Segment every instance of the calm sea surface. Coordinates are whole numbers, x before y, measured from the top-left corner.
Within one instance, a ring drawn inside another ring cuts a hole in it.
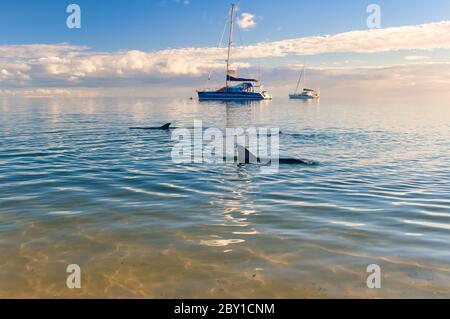
[[[291,297],[450,297],[450,105],[449,101],[389,100],[334,101],[324,97],[318,104],[284,99],[245,105],[197,102],[184,99],[0,99],[0,297],[144,297],[159,298],[182,297]],[[205,127],[281,127],[280,148],[282,156],[300,157],[321,162],[315,166],[281,165],[278,174],[263,175],[257,165],[211,164],[174,164],[171,159],[171,133],[167,131],[131,131],[129,126],[158,126],[171,121],[178,127],[193,127],[193,120],[203,120]],[[67,264],[80,264],[82,271],[82,289],[69,290],[66,286]],[[378,263],[382,272],[382,288],[374,291],[366,287],[366,266]]]

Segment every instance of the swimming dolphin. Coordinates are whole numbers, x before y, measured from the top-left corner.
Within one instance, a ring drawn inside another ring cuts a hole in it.
[[[237,150],[238,148],[238,163],[241,164],[267,164],[271,162],[271,159],[263,160],[262,160],[252,153],[246,148],[241,145],[238,145]],[[317,165],[318,163],[314,161],[302,159],[292,158],[279,158],[278,161],[279,164],[289,164],[312,165]]]
[[[174,127],[171,127],[171,123],[168,123],[160,127],[132,127],[129,129],[134,130],[167,130],[174,129]]]

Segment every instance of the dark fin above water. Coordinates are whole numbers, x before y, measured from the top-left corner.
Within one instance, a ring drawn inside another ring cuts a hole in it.
[[[263,163],[266,161],[262,161],[262,160],[252,153],[246,148],[241,145],[237,145],[238,155],[238,163],[241,164],[254,164]],[[281,164],[285,164],[310,165],[319,165],[319,162],[310,160],[293,158],[279,158],[278,163]],[[270,158],[267,162],[267,163],[271,163]]]
[[[165,130],[170,128],[171,124],[172,123],[168,123],[160,127],[160,129]]]
[[[248,149],[241,145],[239,145],[237,146],[238,154],[238,163],[241,164],[255,164],[259,162],[259,160],[256,155],[255,155],[248,150]]]
[[[130,127],[131,130],[170,130],[171,128],[171,123],[168,123],[160,127]]]
[[[291,158],[280,158],[279,161],[280,164],[292,164],[309,165],[313,166],[315,165],[319,165],[319,163],[315,161],[303,159]]]

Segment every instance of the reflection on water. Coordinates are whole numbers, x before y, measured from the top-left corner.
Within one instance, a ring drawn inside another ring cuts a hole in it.
[[[417,101],[368,101],[348,102],[278,100],[248,103],[217,103],[175,99],[3,99],[0,103],[0,242],[2,249],[0,264],[0,297],[7,297],[289,297],[450,297],[449,219],[450,215],[450,160],[449,156],[450,114],[449,102],[437,101],[424,103]],[[171,121],[176,127],[192,127],[194,120],[202,120],[205,127],[280,127],[281,156],[307,158],[322,162],[319,166],[281,166],[278,174],[262,175],[258,166],[237,166],[233,164],[173,164],[170,157],[172,142],[168,131],[130,131],[130,126],[157,126]],[[366,266],[373,263],[380,264],[383,274],[381,291],[366,289]],[[74,263],[82,267],[82,289],[73,291],[66,288],[66,265]]]

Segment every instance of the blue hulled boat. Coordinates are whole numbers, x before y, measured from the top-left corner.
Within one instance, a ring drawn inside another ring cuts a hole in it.
[[[227,85],[219,90],[211,91],[207,90],[203,91],[198,91],[199,100],[262,100],[271,99],[271,96],[265,91],[259,90],[259,86],[255,85],[257,81],[252,79],[239,79],[228,76],[227,79]],[[232,86],[228,83],[233,81],[242,83]]]
[[[214,100],[248,100],[252,101],[273,99],[267,91],[263,91],[258,83],[258,80],[238,77],[236,71],[230,69],[230,61],[234,24],[235,5],[233,3],[231,10],[230,29],[228,45],[228,52],[226,69],[227,73],[225,86],[217,90],[197,90],[199,101]]]

